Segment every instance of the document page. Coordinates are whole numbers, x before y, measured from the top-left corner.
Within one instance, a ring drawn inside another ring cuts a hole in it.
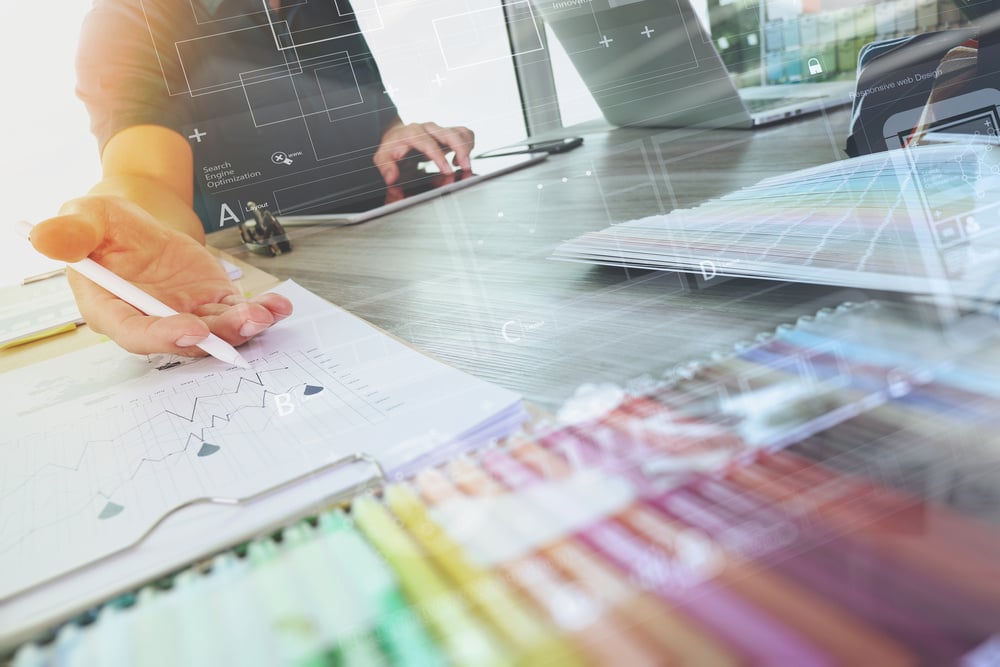
[[[239,349],[253,370],[240,370],[217,360],[129,354],[110,342],[0,376],[7,417],[0,441],[0,628],[8,624],[4,601],[86,565],[133,548],[152,529],[174,535],[171,558],[236,539],[254,527],[255,519],[290,514],[316,499],[281,491],[239,509],[227,508],[227,519],[207,526],[185,518],[204,515],[206,507],[181,509],[199,499],[214,498],[229,502],[265,493],[357,452],[374,456],[389,476],[396,476],[468,446],[507,434],[521,423],[524,413],[518,396],[430,359],[370,325],[290,282],[277,289],[295,303],[294,315]],[[169,565],[154,558],[149,567],[133,566],[136,576]],[[322,488],[324,497],[353,481],[345,479]],[[356,477],[374,472],[362,465]]]

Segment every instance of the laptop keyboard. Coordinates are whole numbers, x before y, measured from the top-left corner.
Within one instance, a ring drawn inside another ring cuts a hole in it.
[[[800,96],[802,95],[773,98],[753,98],[744,100],[750,112],[755,113],[788,106],[792,106],[798,103],[808,102],[825,99],[826,96],[819,95],[815,96]]]

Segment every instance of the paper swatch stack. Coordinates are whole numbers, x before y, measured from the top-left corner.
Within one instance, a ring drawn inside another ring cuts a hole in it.
[[[662,385],[569,424],[554,424],[450,460],[354,498],[346,510],[323,511],[152,585],[109,601],[16,653],[14,666],[104,664],[377,665],[661,665],[844,665],[995,664],[1000,598],[1000,384],[999,330],[994,319],[975,314],[945,329],[921,320],[923,311],[872,302],[819,313],[703,365],[692,364]]]
[[[15,667],[57,664],[314,665],[953,665],[995,664],[1000,598],[1000,453],[1000,362],[995,321],[978,315],[942,331],[916,313],[875,302],[808,317],[761,342],[687,371],[645,395],[625,396],[617,406],[569,425],[552,425],[422,470],[350,502],[216,556],[204,564],[104,604],[16,653]]]
[[[554,252],[555,259],[628,267],[824,284],[959,297],[993,299],[998,296],[997,273],[1000,269],[1000,217],[1000,161],[993,145],[950,144],[921,146],[839,161],[769,179],[698,206],[615,225],[563,243]]]

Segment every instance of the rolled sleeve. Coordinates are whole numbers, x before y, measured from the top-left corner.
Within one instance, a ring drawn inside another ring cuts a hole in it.
[[[98,2],[84,20],[76,61],[77,79],[76,95],[84,102],[90,116],[92,130],[101,151],[110,139],[121,130],[138,125],[159,125],[180,132],[188,114],[180,100],[169,95],[167,77],[177,76],[179,68],[176,61],[163,60],[157,56],[147,19],[137,0],[117,3]],[[166,15],[149,19],[170,20]]]

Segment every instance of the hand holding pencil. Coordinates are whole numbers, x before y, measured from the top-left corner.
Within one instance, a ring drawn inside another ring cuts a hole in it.
[[[32,229],[31,242],[38,251],[54,259],[74,263],[87,257],[168,308],[159,314],[125,300],[71,269],[67,274],[81,312],[92,329],[106,335],[130,352],[141,354],[164,353],[194,356],[205,355],[204,343],[211,333],[231,345],[240,345],[290,314],[292,305],[281,295],[265,294],[249,300],[242,296],[216,258],[193,238],[160,224],[142,208],[120,197],[90,196],[65,204],[60,216],[41,222]]]

